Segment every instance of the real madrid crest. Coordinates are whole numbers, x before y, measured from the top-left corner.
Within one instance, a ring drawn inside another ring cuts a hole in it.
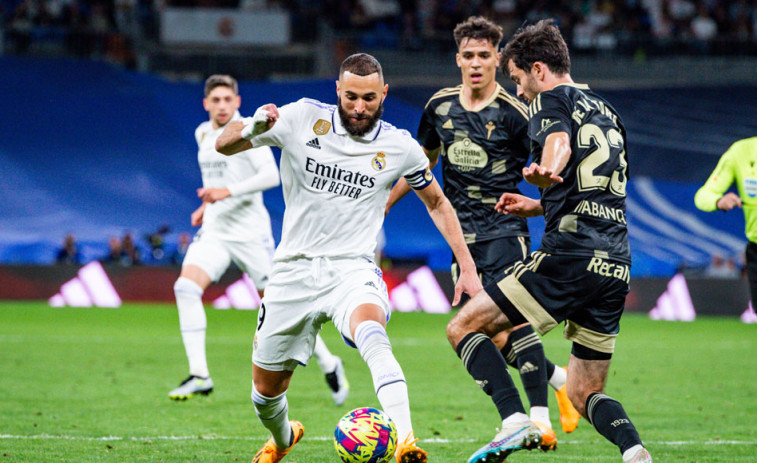
[[[323,119],[319,119],[313,126],[313,130],[316,135],[324,135],[328,133],[331,127],[331,123]]]
[[[384,169],[386,165],[385,153],[381,152],[378,152],[374,158],[372,159],[371,164],[374,169],[378,171],[380,171]]]

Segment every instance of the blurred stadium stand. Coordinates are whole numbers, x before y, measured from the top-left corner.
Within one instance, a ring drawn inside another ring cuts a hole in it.
[[[555,16],[571,45],[574,78],[602,91],[617,108],[627,124],[631,175],[628,208],[635,276],[669,277],[682,268],[704,268],[712,255],[739,255],[745,243],[741,214],[706,214],[693,208],[693,194],[732,142],[757,134],[753,110],[757,105],[757,1],[700,2],[651,0],[534,2],[521,0],[424,2],[411,0],[223,0],[113,0],[1,0],[0,5],[0,84],[6,91],[0,107],[0,118],[5,136],[0,139],[1,190],[6,201],[0,216],[0,264],[52,264],[65,234],[75,234],[83,263],[107,255],[109,238],[132,233],[146,264],[167,263],[180,232],[190,232],[189,215],[198,204],[194,194],[200,179],[192,130],[207,117],[200,104],[202,81],[209,73],[230,73],[242,79],[243,111],[269,101],[281,104],[306,96],[334,102],[334,70],[343,57],[357,50],[373,52],[384,64],[390,89],[385,118],[396,125],[414,131],[423,105],[439,87],[459,84],[450,29],[469,14],[487,14],[503,25],[507,36],[524,21]],[[450,254],[416,197],[409,197],[396,207],[386,221],[386,255],[398,261],[425,262],[438,271],[448,269]],[[278,240],[284,208],[280,190],[265,192]],[[150,256],[150,240],[163,227],[164,260],[158,263]],[[534,248],[540,242],[543,220],[531,221]],[[534,189],[524,184],[526,194],[537,195]]]

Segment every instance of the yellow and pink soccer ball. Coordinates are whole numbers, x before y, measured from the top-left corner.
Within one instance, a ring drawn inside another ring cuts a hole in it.
[[[353,410],[344,415],[337,424],[334,435],[334,444],[338,455],[344,463],[386,463],[392,461],[397,443],[397,431],[394,423],[387,415],[378,409],[366,407]]]

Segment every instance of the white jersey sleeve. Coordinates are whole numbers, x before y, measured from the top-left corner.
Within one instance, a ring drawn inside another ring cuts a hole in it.
[[[298,111],[299,104],[302,100],[295,103],[286,104],[278,109],[279,113],[279,117],[273,126],[268,130],[251,139],[253,147],[264,146],[276,146],[282,149],[286,143],[291,140],[291,136],[296,127],[298,127],[301,117],[301,111]]]

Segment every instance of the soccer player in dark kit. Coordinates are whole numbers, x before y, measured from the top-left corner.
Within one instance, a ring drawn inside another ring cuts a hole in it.
[[[617,112],[608,102],[584,85],[575,84],[570,75],[570,60],[566,43],[552,20],[543,20],[518,31],[505,46],[500,63],[502,71],[514,81],[520,94],[530,102],[528,131],[531,142],[532,164],[523,169],[524,179],[540,188],[541,200],[530,199],[515,193],[503,193],[495,207],[502,212],[525,217],[545,215],[546,228],[541,247],[525,262],[516,263],[500,281],[488,285],[468,302],[449,323],[446,334],[469,372],[492,398],[503,420],[502,429],[491,442],[474,453],[468,462],[503,462],[513,451],[537,447],[543,443],[542,431],[526,415],[504,360],[490,338],[500,331],[527,321],[542,335],[565,320],[564,336],[573,342],[568,371],[567,390],[573,405],[603,436],[618,446],[624,463],[650,463],[652,459],[621,404],[603,392],[628,289],[631,262],[625,215],[625,191],[628,175],[625,128]]]

